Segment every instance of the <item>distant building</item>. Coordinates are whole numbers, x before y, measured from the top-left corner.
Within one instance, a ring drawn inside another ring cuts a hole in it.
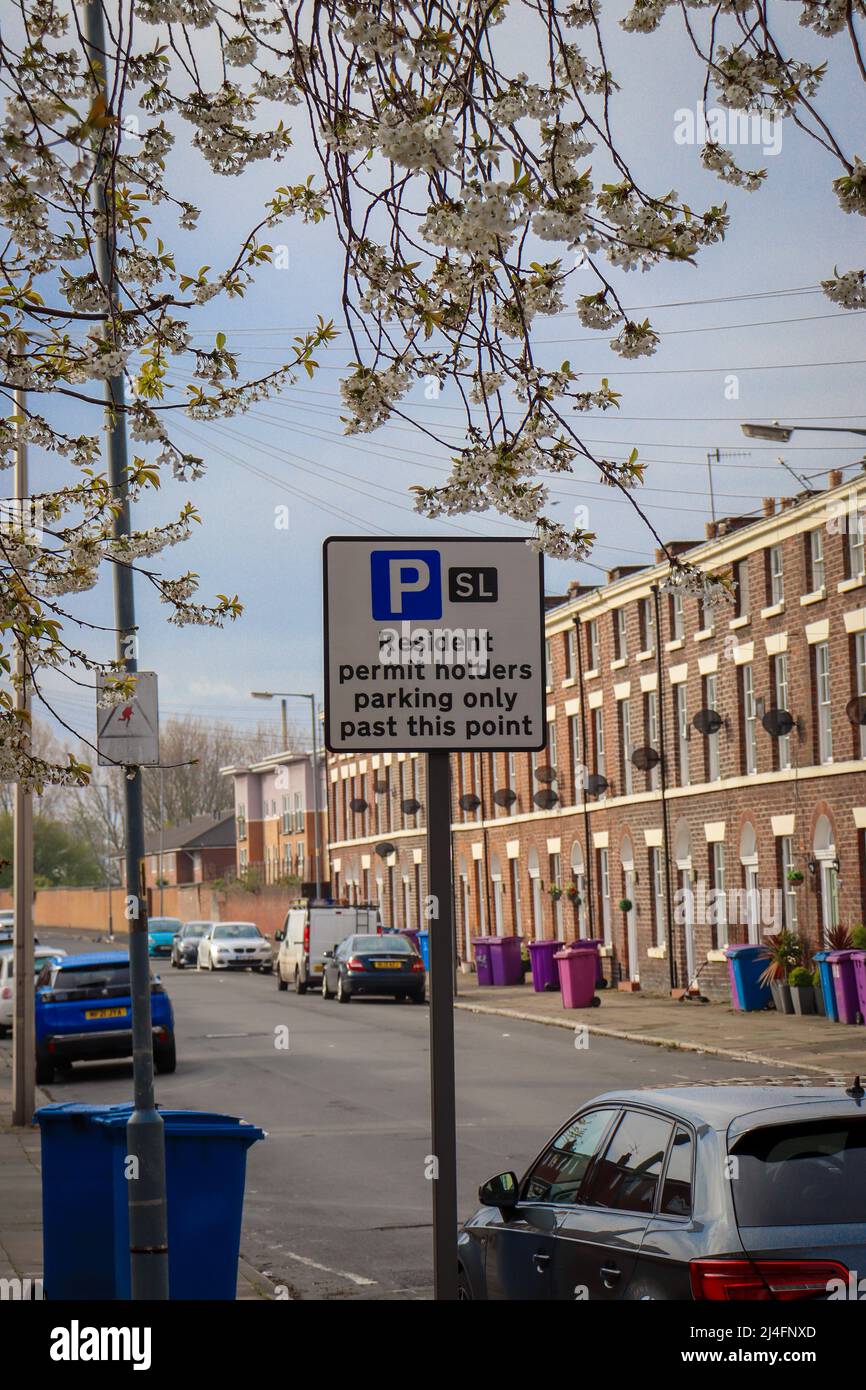
[[[234,765],[220,769],[223,775],[233,780],[237,833],[235,869],[239,875],[257,875],[263,884],[297,883],[299,892],[309,894],[315,891],[317,863],[317,839],[314,807],[312,758],[309,753],[284,752],[249,765]],[[324,759],[319,758],[319,832],[318,836],[319,876],[323,890],[327,890],[328,878],[325,778]]]
[[[170,886],[207,882],[233,873],[235,862],[235,817],[230,811],[195,817],[191,821],[152,832],[145,837],[145,884],[148,889]],[[120,857],[118,863],[122,874],[124,860]]]

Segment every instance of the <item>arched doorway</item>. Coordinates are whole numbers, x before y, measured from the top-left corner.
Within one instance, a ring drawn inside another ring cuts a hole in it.
[[[624,899],[630,902],[631,906],[626,912],[626,922],[628,957],[628,976],[631,981],[639,982],[640,976],[635,901],[635,875],[633,845],[630,837],[625,835],[621,845],[621,863],[623,878]]]
[[[685,821],[679,821],[676,827],[674,839],[674,853],[677,876],[677,886],[678,918],[683,927],[687,985],[691,984],[695,977],[696,969],[694,902],[694,894],[692,888],[692,865],[689,827]]]
[[[541,940],[544,936],[543,906],[539,859],[536,849],[532,848],[529,852],[528,861],[528,873],[530,878],[533,928],[533,935],[536,940]]]
[[[813,854],[819,879],[821,910],[821,923],[822,943],[826,941],[827,932],[839,924],[839,896],[838,892],[839,866],[833,827],[828,817],[823,814],[818,817],[813,837]]]
[[[495,934],[500,937],[504,935],[503,890],[502,869],[499,855],[494,851],[491,856],[490,865],[490,872],[493,895],[493,914]]]
[[[587,939],[587,922],[586,883],[585,868],[582,847],[576,839],[572,846],[570,860],[572,880],[577,890],[577,936],[581,939]]]
[[[760,905],[758,883],[758,860],[757,839],[755,829],[751,822],[747,822],[742,828],[740,838],[740,861],[742,866],[746,924],[748,941],[753,944],[760,944],[761,935],[760,922]]]

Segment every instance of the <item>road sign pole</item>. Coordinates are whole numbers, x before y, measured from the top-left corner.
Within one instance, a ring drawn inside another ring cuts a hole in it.
[[[434,1299],[454,1302],[458,1296],[456,1248],[457,1228],[457,1183],[455,1065],[453,987],[453,954],[450,760],[448,752],[434,752],[427,754],[427,843],[428,897],[433,907],[429,922],[431,1118],[433,1169],[433,1225]]]
[[[126,767],[124,778],[126,865],[132,1010],[134,1107],[127,1129],[127,1150],[131,1160],[128,1200],[132,1300],[165,1300],[169,1299],[164,1124],[155,1105],[153,1074],[153,1046],[146,902],[139,879],[144,857],[144,825],[141,768]],[[130,520],[124,402],[124,378],[122,373],[106,380],[107,447],[109,481],[117,506],[113,527],[115,538],[129,535]],[[118,655],[128,675],[137,672],[135,616],[132,567],[119,561],[114,566],[115,623]],[[82,8],[89,58],[108,102],[107,62],[102,0],[94,0]],[[113,306],[116,299],[114,249],[106,235],[95,238],[96,263],[100,280]],[[95,209],[112,226],[106,212],[106,183],[112,174],[100,155],[93,186]]]

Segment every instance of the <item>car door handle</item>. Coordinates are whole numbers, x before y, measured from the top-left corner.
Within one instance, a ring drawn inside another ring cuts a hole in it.
[[[535,1253],[532,1258],[537,1272],[540,1274],[544,1273],[550,1260],[550,1254]]]
[[[620,1280],[622,1271],[617,1267],[613,1266],[601,1266],[600,1273],[605,1287],[611,1288]]]

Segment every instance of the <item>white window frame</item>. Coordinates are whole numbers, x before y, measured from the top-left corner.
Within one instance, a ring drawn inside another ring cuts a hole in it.
[[[823,531],[820,527],[809,532],[810,560],[810,581],[812,590],[816,592],[825,587],[826,574],[825,569],[824,542]]]
[[[780,543],[769,548],[770,603],[774,606],[784,603],[784,563],[783,548]]]
[[[789,682],[787,653],[779,653],[774,658],[774,680],[777,708],[788,711],[789,705]],[[791,738],[790,733],[776,739],[778,754],[778,770],[786,770],[792,766],[791,751]]]
[[[752,663],[745,663],[740,668],[743,731],[745,763],[744,770],[747,776],[757,772],[757,713],[754,689],[754,669]]]
[[[629,759],[633,749],[630,726],[630,702],[628,698],[619,701],[619,718],[622,755],[623,783],[622,794],[631,796],[634,790],[633,765]]]
[[[677,725],[679,774],[681,786],[688,786],[690,782],[690,745],[688,735],[687,687],[685,681],[675,685],[675,708]]]
[[[830,765],[833,761],[833,740],[829,642],[821,642],[814,645],[818,743],[818,757],[820,765]]]

